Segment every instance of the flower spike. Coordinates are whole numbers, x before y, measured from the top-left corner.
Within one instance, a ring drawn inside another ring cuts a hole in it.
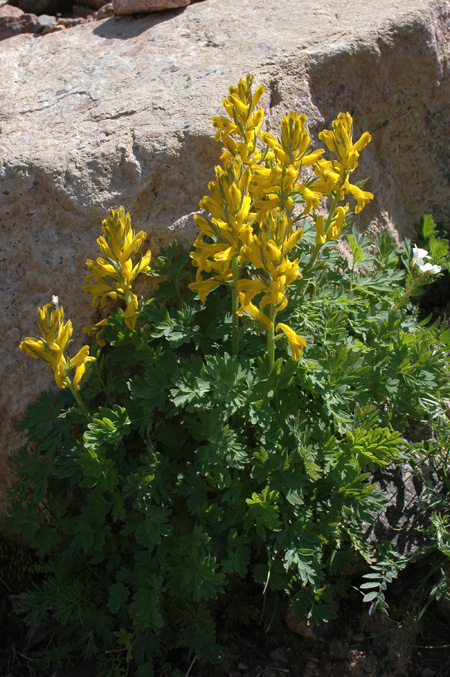
[[[40,335],[39,339],[27,337],[20,344],[20,349],[35,359],[42,359],[52,366],[55,382],[60,388],[73,387],[76,391],[80,391],[80,382],[84,374],[87,363],[95,361],[95,357],[89,356],[89,346],[83,346],[74,358],[67,358],[64,354],[73,332],[71,320],[64,323],[64,309],[59,306],[57,297],[53,296],[51,303],[46,304],[43,308],[37,310],[37,325]],[[69,377],[69,372],[74,370],[73,384]]]

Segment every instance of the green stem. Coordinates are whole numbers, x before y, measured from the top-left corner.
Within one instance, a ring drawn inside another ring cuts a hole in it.
[[[327,233],[333,217],[334,215],[335,210],[339,201],[339,196],[335,195],[333,199],[329,214],[326,221],[324,225],[324,229],[325,233]]]
[[[269,362],[270,371],[272,371],[274,366],[275,356],[275,317],[276,313],[273,305],[271,304],[268,317],[272,322],[272,328],[267,330],[267,347]]]
[[[420,278],[416,278],[409,286],[405,291],[404,295],[403,296],[397,304],[394,309],[396,311],[400,309],[409,297],[414,290],[418,283],[421,276],[418,277]]]
[[[315,262],[322,247],[322,244],[316,244],[313,250],[309,260],[305,267],[303,268],[302,273],[303,278],[297,288],[297,293],[301,292],[306,284],[308,279],[308,275],[313,267]],[[325,233],[327,233],[333,217],[337,205],[339,201],[339,196],[335,195],[333,199],[329,214],[326,221],[324,225],[324,229]]]
[[[75,388],[69,378],[66,379],[66,384],[68,388],[71,392],[76,402],[87,418],[90,418],[89,411],[82,399],[80,394]]]
[[[239,353],[239,318],[237,314],[237,311],[239,307],[237,284],[239,277],[239,272],[238,257],[234,256],[232,259],[232,273],[233,277],[232,286],[232,356],[237,357]]]

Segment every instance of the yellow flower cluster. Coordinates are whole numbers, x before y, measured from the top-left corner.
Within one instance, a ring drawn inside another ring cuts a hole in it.
[[[146,233],[142,231],[136,234],[131,229],[130,215],[121,208],[111,211],[109,216],[102,224],[102,234],[97,241],[103,256],[86,262],[89,272],[85,279],[84,291],[93,296],[93,306],[105,305],[107,298],[124,300],[127,305],[124,315],[127,326],[132,330],[136,324],[136,312],[138,308],[138,299],[132,288],[133,283],[138,275],[149,270],[150,266],[151,252],[147,251],[137,264],[133,265],[132,256],[137,253],[146,237]],[[64,355],[73,331],[71,321],[64,323],[64,310],[58,306],[58,299],[56,295],[51,302],[37,312],[37,324],[40,334],[40,339],[28,337],[20,344],[20,349],[35,359],[42,359],[52,365],[56,384],[62,388],[69,387],[80,404],[81,400],[77,392],[80,388],[80,381],[85,371],[87,363],[96,359],[89,356],[89,346],[83,346],[74,358],[70,359]],[[105,345],[100,335],[108,323],[106,319],[84,330],[95,334],[100,345]],[[74,370],[73,383],[69,377],[69,373]]]
[[[45,305],[42,309],[37,310],[37,325],[40,335],[39,339],[28,337],[20,344],[19,348],[35,359],[42,359],[52,366],[56,383],[60,388],[71,387],[72,383],[69,378],[69,372],[75,370],[73,380],[73,386],[77,392],[80,388],[80,381],[85,371],[87,362],[95,361],[94,357],[89,357],[89,349],[87,345],[83,346],[73,358],[67,358],[64,354],[73,332],[71,321],[64,323],[64,311],[62,307],[58,307],[56,296],[54,301]]]
[[[221,116],[212,118],[213,124],[217,129],[215,140],[220,141],[226,150],[220,158],[224,163],[239,156],[244,164],[253,164],[257,153],[256,143],[259,135],[264,115],[263,109],[255,109],[265,90],[260,85],[252,95],[252,88],[253,76],[249,74],[246,78],[240,80],[237,87],[233,86],[229,88],[230,96],[224,99],[222,103],[227,113],[228,117]]]
[[[149,249],[135,266],[131,257],[138,252],[146,237],[146,233],[142,231],[136,234],[132,231],[130,215],[121,207],[115,210],[111,209],[109,217],[102,222],[102,234],[97,240],[102,256],[94,260],[87,260],[86,263],[89,273],[86,277],[83,289],[86,293],[93,296],[93,306],[104,305],[108,298],[114,299],[121,298],[127,305],[124,315],[126,324],[130,329],[134,329],[136,322],[136,312],[138,308],[138,299],[132,288],[133,283],[139,274],[147,272],[150,268],[151,253]],[[108,322],[104,320],[93,327],[86,328],[89,333],[96,333],[96,329],[101,328]]]
[[[370,134],[366,131],[355,144],[352,139],[352,117],[341,112],[332,124],[333,130],[320,132],[319,138],[324,141],[331,155],[331,160],[323,159],[324,149],[309,151],[310,137],[306,125],[306,116],[293,112],[282,118],[280,140],[271,134],[262,132],[264,114],[262,108],[257,108],[265,88],[259,87],[252,93],[253,76],[249,74],[229,90],[230,94],[222,103],[228,116],[212,117],[217,139],[226,148],[221,157],[223,165],[216,167],[216,179],[208,185],[211,195],[203,198],[199,205],[210,216],[195,215],[199,230],[191,257],[197,269],[196,281],[189,286],[204,302],[208,293],[221,284],[229,285],[239,302],[233,305],[233,312],[241,316],[245,314],[255,319],[273,336],[275,317],[288,304],[288,286],[302,277],[298,259],[291,259],[291,253],[303,234],[302,229],[294,225],[293,211],[296,200],[304,203],[303,214],[311,215],[316,227],[316,247],[340,237],[350,205],[336,206],[350,194],[356,201],[356,214],[374,197],[349,182],[349,175],[356,169],[360,152],[371,140]],[[293,359],[297,359],[306,342],[284,323],[277,323],[274,330],[284,332],[290,345]],[[332,205],[327,218],[316,213],[322,198],[331,198]],[[302,181],[301,174],[304,167],[314,167],[314,177]]]

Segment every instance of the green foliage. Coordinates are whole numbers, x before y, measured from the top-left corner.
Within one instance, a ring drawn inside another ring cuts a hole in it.
[[[27,544],[15,537],[2,533],[0,536],[0,586],[3,593],[8,595],[17,594],[30,585],[35,577],[36,573],[36,557],[33,551]]]
[[[370,604],[369,613],[373,614],[377,609],[388,616],[388,606],[384,594],[389,584],[398,577],[399,572],[407,566],[411,559],[395,551],[390,543],[381,543],[378,549],[377,556],[377,562],[372,564],[370,573],[363,575],[364,582],[361,584],[360,589],[364,596],[363,601]]]
[[[432,259],[437,265],[444,266],[448,269],[450,264],[449,253],[449,241],[443,228],[438,226],[434,221],[432,215],[424,215],[415,226],[416,231],[419,237],[419,246],[428,249]]]
[[[433,437],[427,442],[421,445],[421,455],[415,465],[415,474],[423,484],[426,492],[426,499],[431,514],[429,527],[426,531],[427,541],[421,553],[426,559],[428,567],[428,575],[425,581],[428,586],[426,603],[422,605],[421,616],[431,602],[443,598],[450,599],[450,521],[449,517],[450,501],[449,457],[450,451],[450,422],[449,418],[450,410],[448,399],[445,406],[434,406],[432,422]],[[432,584],[430,590],[429,583],[429,578]]]
[[[100,350],[82,394],[89,417],[63,393],[46,392],[28,411],[22,425],[29,439],[18,455],[18,481],[12,489],[10,527],[19,530],[40,557],[40,580],[24,599],[22,611],[28,622],[38,622],[49,612],[59,625],[61,646],[85,657],[97,656],[99,674],[150,676],[164,664],[168,651],[179,647],[188,655],[214,661],[220,651],[215,638],[215,624],[240,584],[259,584],[260,596],[256,601],[268,626],[277,598],[290,599],[297,611],[315,623],[333,618],[333,602],[343,589],[342,572],[357,555],[372,563],[375,555],[364,540],[362,526],[386,505],[386,497],[375,489],[370,473],[410,457],[401,435],[408,422],[428,415],[431,397],[435,403],[450,395],[447,333],[436,325],[419,325],[413,308],[397,307],[405,278],[393,240],[382,233],[374,245],[355,231],[348,237],[353,256],[350,262],[328,243],[305,288],[301,279],[293,289],[288,310],[279,313],[306,336],[307,346],[297,361],[292,361],[282,341],[272,371],[265,356],[264,340],[254,323],[240,333],[240,356],[230,356],[231,317],[226,288],[217,288],[203,304],[186,288],[187,257],[173,246],[161,251],[151,274],[163,277],[153,297],[145,302],[134,331],[127,326],[122,309],[111,314],[104,336],[108,346]],[[385,588],[404,562],[386,548],[362,586],[368,603],[383,609]],[[435,531],[443,554],[448,557],[448,525],[443,514]],[[307,232],[296,248],[300,260],[309,256],[309,248]]]

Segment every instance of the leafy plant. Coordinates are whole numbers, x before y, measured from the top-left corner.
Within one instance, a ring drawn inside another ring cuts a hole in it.
[[[357,214],[373,196],[348,180],[371,136],[367,132],[353,143],[351,115],[340,113],[331,130],[320,133],[331,155],[326,161],[322,149],[308,153],[309,138],[304,117],[293,113],[283,119],[281,140],[262,132],[263,112],[256,108],[264,90],[252,91],[252,76],[246,76],[223,102],[228,117],[212,119],[225,149],[208,197],[200,202],[206,214],[196,217],[200,232],[190,256],[197,273],[193,282],[188,256],[173,244],[152,259],[147,251],[138,263],[132,261],[146,236],[134,233],[124,209],[112,210],[98,241],[103,256],[89,263],[86,290],[101,305],[110,297],[125,304],[89,330],[100,344],[75,365],[64,355],[66,344],[52,328],[61,311],[50,303],[39,311],[46,323],[40,339],[27,339],[58,371],[60,393],[46,392],[29,408],[21,425],[29,439],[18,455],[18,480],[11,493],[10,527],[19,530],[39,555],[41,579],[25,596],[22,608],[28,623],[39,623],[49,612],[60,627],[59,641],[84,657],[96,656],[99,673],[149,677],[162,668],[173,648],[211,661],[219,655],[214,625],[242,585],[257,585],[263,622],[270,626],[277,599],[290,599],[297,612],[317,623],[334,617],[333,602],[343,589],[343,572],[354,557],[375,558],[360,528],[386,505],[386,497],[375,489],[370,473],[406,456],[401,434],[409,419],[420,419],[427,413],[430,394],[437,400],[449,394],[448,357],[439,330],[419,325],[404,296],[405,272],[398,268],[394,242],[382,233],[373,244],[354,228],[349,236],[350,261],[333,244],[350,227],[349,197],[355,200]],[[138,273],[161,278],[153,298],[139,297],[132,286]],[[80,368],[73,384],[67,375],[72,367]]]

